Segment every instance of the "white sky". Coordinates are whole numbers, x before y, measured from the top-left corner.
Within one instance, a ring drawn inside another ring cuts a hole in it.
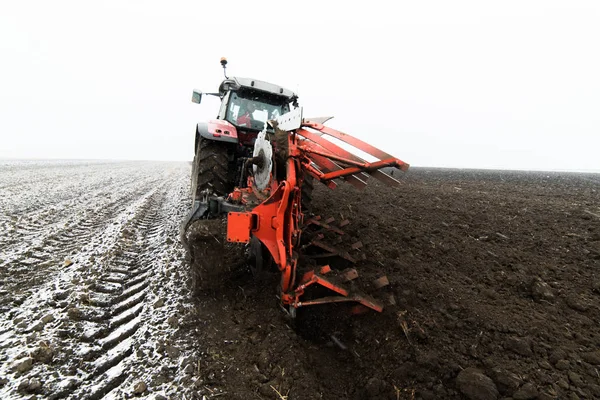
[[[90,158],[188,160],[192,159],[195,123],[216,116],[218,102],[205,96],[201,105],[190,103],[192,88],[215,92],[222,78],[219,57],[228,57],[230,75],[256,78],[282,85],[298,92],[305,116],[336,116],[327,124],[371,143],[416,166],[466,167],[479,168],[600,170],[600,1],[365,1],[361,2],[273,1],[5,1],[0,2],[0,158]]]

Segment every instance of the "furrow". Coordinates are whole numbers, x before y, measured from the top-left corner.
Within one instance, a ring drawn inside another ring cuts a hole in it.
[[[132,278],[123,285],[124,288],[128,288],[132,286],[136,285],[149,277],[150,275],[149,271],[150,267],[147,267],[146,269],[140,270],[133,275],[132,274]]]

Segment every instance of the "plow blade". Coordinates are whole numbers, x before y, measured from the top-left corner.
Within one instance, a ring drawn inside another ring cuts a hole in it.
[[[327,255],[337,255],[343,258],[352,263],[356,263],[356,259],[355,259],[346,252],[338,249],[334,247],[330,246],[325,243],[324,243],[319,240],[312,240],[311,244],[324,250],[328,252]]]
[[[356,302],[375,311],[380,312],[383,310],[383,306],[379,303],[372,299],[367,296],[357,295],[352,295],[347,297],[339,296],[332,296],[301,302],[297,306],[301,307],[313,305],[318,305],[331,303]]]
[[[339,282],[335,277],[326,277],[314,271],[309,271],[303,277],[300,284],[294,291],[294,301],[292,305],[296,308],[307,306],[332,303],[353,302],[358,303],[370,309],[380,312],[383,310],[383,305],[366,295],[350,291],[344,287],[343,283]],[[334,296],[327,296],[309,300],[301,301],[300,297],[304,295],[305,290],[311,285],[317,285],[328,289],[338,294]],[[322,271],[329,273],[330,269],[322,267]]]
[[[337,227],[329,224],[334,221],[320,221],[321,217],[319,216],[315,216],[304,222],[306,226],[313,225],[315,225],[319,227],[336,233],[340,235],[344,235],[345,233],[344,231]]]

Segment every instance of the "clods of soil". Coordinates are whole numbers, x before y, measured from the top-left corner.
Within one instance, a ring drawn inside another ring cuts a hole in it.
[[[401,178],[402,186],[392,189],[372,180],[363,192],[345,184],[333,191],[317,186],[314,195],[314,214],[335,218],[334,225],[349,219],[350,224],[343,227],[346,244],[361,242],[362,246],[353,252],[356,263],[322,259],[341,268],[354,266],[367,290],[372,290],[373,282],[384,275],[389,282],[380,297],[385,303],[384,311],[351,316],[346,307],[333,305],[304,309],[297,320],[291,320],[278,306],[276,273],[256,281],[241,262],[215,289],[198,296],[195,311],[184,320],[181,332],[191,336],[200,355],[198,372],[204,388],[231,399],[497,399],[501,398],[532,399],[595,398],[600,397],[600,334],[598,301],[600,294],[600,175],[586,174],[426,169],[414,168]]]

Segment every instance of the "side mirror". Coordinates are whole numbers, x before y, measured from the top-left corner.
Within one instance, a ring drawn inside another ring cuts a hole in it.
[[[201,103],[202,93],[200,90],[195,90],[193,91],[192,102],[195,103],[199,104]]]

